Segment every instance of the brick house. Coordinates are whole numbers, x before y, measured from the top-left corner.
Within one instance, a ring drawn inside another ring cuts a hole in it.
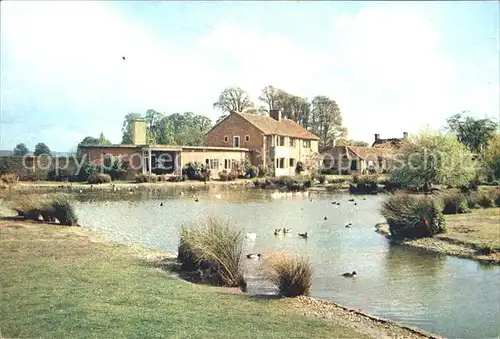
[[[327,147],[322,154],[322,165],[324,169],[328,169],[333,174],[346,174],[344,175],[375,173],[386,173],[391,167],[394,155],[394,150],[390,148],[339,146]]]
[[[318,152],[318,142],[319,138],[292,120],[283,117],[279,110],[271,110],[270,116],[233,112],[211,129],[205,136],[205,144],[209,146],[242,148],[249,149],[251,153],[250,162],[256,166],[260,165],[275,168],[275,176],[294,175],[298,161],[303,162],[305,170],[314,168],[319,166],[321,158]]]

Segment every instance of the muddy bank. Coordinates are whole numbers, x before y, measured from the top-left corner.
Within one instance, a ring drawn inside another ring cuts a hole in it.
[[[423,249],[437,253],[454,256],[461,258],[470,259],[486,264],[491,264],[500,265],[500,252],[495,251],[485,254],[485,248],[489,248],[489,245],[485,243],[475,242],[472,240],[468,241],[460,240],[454,237],[452,232],[448,232],[434,236],[433,238],[423,238],[411,240],[398,240],[390,239],[389,225],[386,223],[380,223],[375,226],[377,232],[387,237],[393,244]],[[472,233],[474,231],[468,231]]]

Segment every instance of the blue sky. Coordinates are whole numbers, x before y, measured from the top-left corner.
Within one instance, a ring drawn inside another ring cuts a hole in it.
[[[255,102],[262,87],[272,85],[302,96],[328,95],[339,103],[350,138],[372,142],[374,132],[386,137],[401,137],[403,130],[413,133],[428,125],[440,129],[449,115],[468,109],[477,117],[499,117],[499,16],[499,4],[495,2],[314,2],[115,2],[93,1],[56,2],[2,1],[1,6],[1,100],[0,149],[12,149],[18,142],[25,142],[31,150],[39,140],[55,151],[69,151],[87,135],[97,136],[101,131],[113,142],[120,142],[123,116],[130,112],[143,112],[151,108],[167,113],[190,111],[208,116],[214,121],[220,114],[211,107],[221,90],[228,86],[237,85],[248,91]]]

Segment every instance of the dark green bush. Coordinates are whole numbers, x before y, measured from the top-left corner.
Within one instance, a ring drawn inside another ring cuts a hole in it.
[[[219,179],[222,181],[233,181],[237,179],[237,175],[236,174],[232,172],[228,172],[224,170],[225,171],[219,172]]]
[[[378,176],[372,175],[368,175],[364,176],[353,176],[353,180],[354,184],[350,184],[349,189],[350,194],[373,194],[378,192]]]
[[[431,237],[437,234],[445,231],[445,221],[442,212],[442,207],[434,198],[403,194],[396,194],[388,197],[382,204],[381,213],[386,219],[389,225],[391,237],[396,238],[412,238]]]
[[[480,192],[475,195],[475,201],[478,206],[485,208],[490,208],[495,206],[494,200],[490,194],[485,192]]]
[[[93,184],[110,183],[112,180],[110,175],[109,174],[101,173],[95,173],[90,176],[89,177],[87,181],[89,184]]]
[[[150,175],[147,173],[141,173],[135,175],[134,179],[136,183],[155,183],[158,181],[158,177],[156,174],[152,174]]]
[[[470,210],[467,199],[465,195],[460,193],[449,193],[443,195],[440,197],[442,201],[443,205],[443,209],[442,214],[456,214],[469,213]]]
[[[323,174],[319,174],[317,178],[320,184],[324,184],[326,180],[326,176]]]
[[[260,165],[256,168],[258,168],[258,177],[262,178],[264,177],[271,176],[273,175],[273,171],[269,167]]]
[[[298,175],[299,174],[305,170],[304,165],[302,161],[298,161],[296,165],[295,171]]]
[[[255,166],[254,166],[251,165],[246,167],[245,177],[248,178],[255,178],[259,176],[259,169]]]
[[[189,180],[208,181],[210,178],[210,170],[208,170],[203,164],[196,162],[192,162],[194,163],[188,163],[183,167],[182,172],[183,176],[185,175],[188,179]]]

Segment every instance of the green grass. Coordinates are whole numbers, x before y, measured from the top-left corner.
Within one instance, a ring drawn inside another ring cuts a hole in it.
[[[0,224],[0,256],[2,296],[0,300],[0,332],[3,337],[30,338],[117,338],[121,337],[136,338],[166,337],[171,338],[306,338],[364,337],[359,333],[323,320],[304,316],[288,308],[286,299],[264,299],[254,298],[242,293],[231,293],[227,289],[191,284],[174,277],[170,273],[158,268],[137,255],[142,252],[126,246],[106,244],[95,240],[90,232],[83,229],[2,220]]]

